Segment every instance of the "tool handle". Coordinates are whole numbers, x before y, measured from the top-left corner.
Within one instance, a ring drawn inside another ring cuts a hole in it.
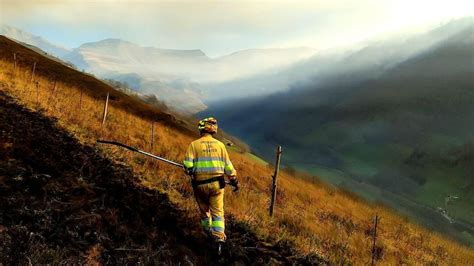
[[[119,146],[125,148],[134,152],[140,153],[153,158],[170,164],[181,168],[185,168],[184,167],[182,164],[166,159],[150,153],[140,150],[134,147],[129,146],[118,142],[105,140],[97,140],[97,143],[108,144]]]
[[[117,142],[113,141],[101,140],[97,140],[97,144],[98,143],[110,144],[122,147],[130,150],[135,152],[139,152],[139,150],[137,148],[133,147]]]
[[[119,146],[125,148],[134,152],[140,153],[164,162],[168,163],[181,168],[185,168],[183,165],[167,159],[163,158],[147,152],[142,151],[134,147],[123,144],[118,142],[105,140],[97,140],[97,143],[109,144]],[[236,192],[240,189],[238,185],[232,185],[230,181],[226,180],[225,183],[234,187],[232,191]]]

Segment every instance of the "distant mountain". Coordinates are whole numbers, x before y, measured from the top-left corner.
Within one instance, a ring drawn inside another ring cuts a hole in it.
[[[14,27],[8,25],[2,24],[0,27],[0,34],[15,40],[35,46],[52,55],[62,58],[71,51],[67,49],[51,43],[45,39],[41,37],[33,35]]]
[[[353,191],[369,199],[391,205],[403,213],[411,216],[427,226],[452,235],[465,242],[472,241],[474,233],[474,122],[474,26],[471,18],[453,22],[414,39],[404,40],[405,46],[389,44],[376,44],[351,53],[336,57],[315,57],[301,64],[315,67],[313,76],[299,83],[294,81],[288,91],[256,99],[248,98],[239,101],[231,100],[220,104],[214,103],[203,113],[217,116],[221,124],[228,131],[255,147],[257,152],[269,159],[273,157],[274,147],[278,144],[284,147],[284,164],[311,172],[328,181]],[[445,219],[436,211],[438,207],[445,210],[456,222],[450,227],[437,228],[433,219]],[[450,195],[457,195],[459,200],[448,205],[444,200]]]
[[[83,67],[87,70],[100,75],[104,75],[115,72],[126,73],[136,73],[145,78],[157,76],[161,79],[168,81],[186,74],[190,69],[189,67],[208,61],[209,59],[201,50],[178,50],[162,49],[151,47],[142,47],[130,42],[125,41],[118,39],[107,39],[98,42],[86,43],[75,49],[68,56],[69,60],[77,63],[78,67]]]
[[[198,83],[210,83],[244,77],[267,70],[289,65],[315,54],[315,49],[305,48],[277,49],[258,49],[241,51],[225,56],[212,59],[207,56],[200,50],[181,50],[163,49],[151,47],[142,47],[133,43],[117,39],[107,39],[97,42],[83,44],[69,55],[69,60],[77,63],[78,67],[83,67],[95,73],[104,74],[112,72],[131,73],[136,73],[146,78],[159,77],[161,81],[170,81],[179,78],[186,78]]]
[[[202,51],[196,50],[184,51],[178,50],[160,49],[149,47],[141,47],[132,43],[116,39],[107,39],[99,42],[82,44],[78,49],[69,50],[53,44],[43,38],[7,25],[1,25],[0,33],[14,40],[28,44],[33,49],[39,49],[64,61],[73,63],[78,69],[90,72],[102,78],[126,82],[132,88],[139,92],[146,94],[156,94],[159,99],[166,102],[173,110],[183,113],[194,113],[207,108],[200,99],[199,93],[192,89],[181,85],[179,89],[174,89],[173,85],[180,83],[183,78],[179,74],[186,75],[185,67],[195,61],[207,58]],[[179,68],[184,71],[178,73]]]
[[[143,47],[133,43],[118,39],[108,39],[97,42],[87,43],[82,45],[66,56],[66,60],[71,61],[79,68],[106,78],[112,78],[124,81],[130,78],[130,74],[135,75],[134,83],[140,92],[156,95],[171,107],[178,111],[186,113],[195,113],[203,110],[207,107],[204,103],[207,99],[217,95],[232,95],[234,92],[219,91],[210,95],[208,87],[214,87],[221,82],[253,75],[266,71],[290,65],[312,55],[315,51],[309,48],[273,49],[258,49],[241,51],[225,56],[213,59],[200,50],[181,50],[163,49],[151,47]]]
[[[165,102],[170,108],[183,113],[195,113],[208,108],[204,102],[212,99],[229,96],[236,94],[239,90],[226,91],[222,90],[215,90],[224,82],[248,77],[286,67],[313,55],[316,51],[310,48],[266,49],[253,49],[236,52],[232,54],[216,58],[210,58],[200,50],[184,50],[164,49],[152,47],[143,47],[128,41],[117,39],[107,39],[95,42],[86,43],[73,50],[69,50],[55,45],[42,38],[9,26],[3,25],[2,34],[22,42],[32,45],[75,65],[78,69],[92,73],[102,78],[116,80],[129,83],[130,87],[142,93],[153,94]],[[245,94],[247,90],[241,90],[240,96]]]
[[[95,74],[101,77],[126,82],[132,88],[141,93],[155,95],[172,109],[182,113],[194,113],[202,110],[207,107],[202,103],[198,88],[198,84],[185,81],[191,69],[210,60],[201,50],[180,50],[162,49],[151,47],[142,47],[130,42],[118,39],[107,39],[98,42],[86,43],[75,49],[64,58],[69,61],[74,63],[78,68]]]

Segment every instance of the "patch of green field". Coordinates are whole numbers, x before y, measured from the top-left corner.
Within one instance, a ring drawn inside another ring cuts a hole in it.
[[[454,147],[455,147],[459,146],[463,144],[462,140],[457,137],[448,136],[439,134],[433,134],[429,136],[428,137],[423,145],[424,150],[429,153],[437,153],[444,152]]]
[[[469,223],[474,224],[474,204],[472,201],[466,200],[466,199],[462,194],[460,195],[458,200],[454,200],[448,207],[448,211],[452,216],[452,217],[456,219],[460,219]]]
[[[332,124],[327,124],[320,127],[313,131],[311,131],[306,134],[299,137],[296,141],[304,145],[310,143],[316,143],[314,142],[323,143],[337,143],[341,141],[341,139],[346,139],[347,134],[340,130],[341,129],[341,125],[337,123],[330,123]]]
[[[464,231],[463,230],[462,235],[466,240],[470,242],[470,247],[474,249],[474,235],[473,235],[466,231]]]
[[[462,173],[458,173],[458,172],[448,168],[437,168],[435,169],[425,169],[425,174],[428,174],[427,182],[423,185],[421,190],[416,196],[416,201],[434,207],[440,207],[445,208],[445,198],[449,195],[460,197],[456,200],[454,200],[448,205],[448,210],[451,216],[456,219],[462,219],[470,223],[474,223],[474,203],[471,197],[468,197],[464,189],[468,184],[468,180],[462,177]]]
[[[369,161],[362,160],[356,157],[344,157],[343,159],[345,168],[348,172],[365,180],[377,174],[378,172],[377,168]]]
[[[462,171],[446,167],[437,166],[437,167],[423,169],[423,174],[426,178],[426,183],[422,186],[422,191],[418,196],[418,200],[426,204],[428,204],[439,201],[438,199],[441,197],[443,198],[448,195],[452,195],[461,193],[462,188],[468,185],[468,181],[462,177]]]
[[[444,199],[448,194],[452,194],[453,191],[449,191],[448,188],[444,182],[440,182],[435,179],[429,179],[424,185],[420,191],[416,198],[417,201],[434,207],[444,207]]]
[[[339,185],[348,180],[349,178],[345,173],[340,170],[336,169],[334,169],[322,166],[317,166],[311,165],[313,166],[303,165],[295,165],[296,169],[301,169],[314,175],[318,176],[322,181],[330,183],[335,185]]]
[[[357,160],[362,161],[369,162],[374,165],[377,165],[389,163],[390,164],[399,163],[406,159],[413,152],[413,148],[407,146],[396,144],[378,144],[378,145],[363,143],[356,143],[340,151],[346,157],[353,158],[357,158]]]

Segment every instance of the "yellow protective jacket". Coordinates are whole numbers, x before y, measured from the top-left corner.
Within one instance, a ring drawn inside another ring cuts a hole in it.
[[[223,175],[232,176],[236,176],[237,173],[232,164],[224,144],[218,140],[214,138],[209,134],[204,134],[202,137],[192,142],[189,146],[183,162],[185,167],[194,175],[196,180],[204,180],[209,178]]]

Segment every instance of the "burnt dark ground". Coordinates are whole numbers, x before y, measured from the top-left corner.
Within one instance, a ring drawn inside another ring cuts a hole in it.
[[[185,214],[173,205],[165,194],[141,186],[136,183],[137,178],[129,168],[114,163],[100,154],[94,147],[82,145],[65,131],[57,126],[55,121],[40,114],[26,109],[0,90],[0,264],[53,263],[81,264],[85,263],[122,264],[131,263],[184,265],[223,264],[239,265],[244,264],[317,264],[323,261],[316,256],[297,257],[289,244],[269,245],[255,236],[245,224],[237,222],[231,217],[227,217],[227,233],[229,237],[223,256],[218,260],[210,251],[210,247],[200,233],[196,222],[185,218]]]

